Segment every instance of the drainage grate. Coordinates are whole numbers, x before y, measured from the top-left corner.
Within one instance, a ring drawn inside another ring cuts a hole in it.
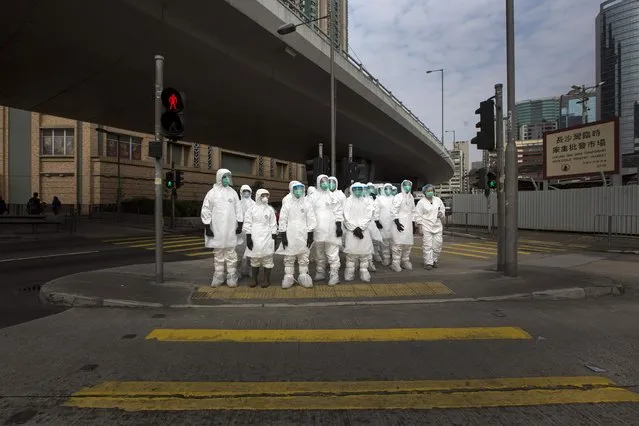
[[[35,285],[19,288],[15,291],[18,293],[30,293],[39,292],[41,289],[42,285],[38,284],[39,285]]]

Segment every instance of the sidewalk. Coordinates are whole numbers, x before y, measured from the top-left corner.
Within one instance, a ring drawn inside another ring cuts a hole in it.
[[[324,282],[316,283],[313,289],[305,289],[297,286],[285,291],[280,286],[283,273],[281,258],[276,257],[276,266],[272,275],[272,285],[266,289],[248,287],[249,278],[242,279],[238,288],[232,289],[225,286],[218,288],[211,288],[212,259],[165,263],[164,268],[164,284],[154,284],[154,264],[135,265],[76,274],[60,278],[45,284],[41,291],[41,298],[49,303],[71,306],[122,307],[223,307],[234,306],[339,305],[462,302],[497,300],[558,299],[576,299],[621,294],[627,289],[633,291],[639,280],[639,264],[634,257],[619,255],[597,255],[577,253],[545,256],[530,256],[519,263],[519,277],[509,278],[494,270],[493,262],[479,261],[456,261],[451,258],[441,260],[440,268],[430,271],[422,269],[418,250],[414,250],[412,271],[393,272],[382,266],[378,266],[378,272],[372,273],[372,283],[364,283],[358,280],[331,287]]]

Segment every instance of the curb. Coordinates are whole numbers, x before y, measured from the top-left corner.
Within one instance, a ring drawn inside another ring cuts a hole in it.
[[[489,238],[484,237],[472,234],[463,233],[454,231],[448,231],[444,230],[443,233],[445,235],[455,236],[460,237],[472,239],[483,240],[489,240]]]
[[[337,302],[271,303],[222,304],[218,305],[205,305],[183,304],[165,305],[157,303],[83,296],[69,293],[40,291],[40,299],[46,303],[68,307],[117,308],[169,308],[176,309],[193,308],[207,309],[230,308],[272,308],[295,307],[319,307],[394,305],[455,303],[474,302],[517,301],[530,300],[578,300],[603,297],[604,296],[619,296],[624,294],[625,290],[624,285],[615,285],[611,286],[600,286],[565,288],[553,290],[497,296],[469,298],[394,300],[341,301]]]
[[[605,252],[611,253],[622,254],[626,254],[639,255],[639,250],[632,250],[610,249],[606,249]]]

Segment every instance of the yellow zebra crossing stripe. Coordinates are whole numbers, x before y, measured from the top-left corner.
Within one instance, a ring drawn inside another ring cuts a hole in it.
[[[539,377],[451,380],[305,382],[233,382],[109,381],[95,386],[82,389],[71,396],[64,405],[68,407],[98,409],[119,409],[129,411],[243,410],[348,410],[447,409],[579,404],[610,403],[639,403],[639,395],[618,386],[607,378],[595,376],[580,377]]]

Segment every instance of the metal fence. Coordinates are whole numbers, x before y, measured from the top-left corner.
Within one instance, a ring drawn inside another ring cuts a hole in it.
[[[639,236],[639,186],[634,185],[618,186],[542,191],[521,191],[518,195],[518,223],[520,229],[542,231],[556,231],[635,236]],[[462,194],[453,196],[452,213],[446,225],[469,228],[488,228],[489,217],[493,217],[491,225],[496,225],[497,201],[494,192],[490,197],[490,212],[488,208],[489,202],[483,194]]]

